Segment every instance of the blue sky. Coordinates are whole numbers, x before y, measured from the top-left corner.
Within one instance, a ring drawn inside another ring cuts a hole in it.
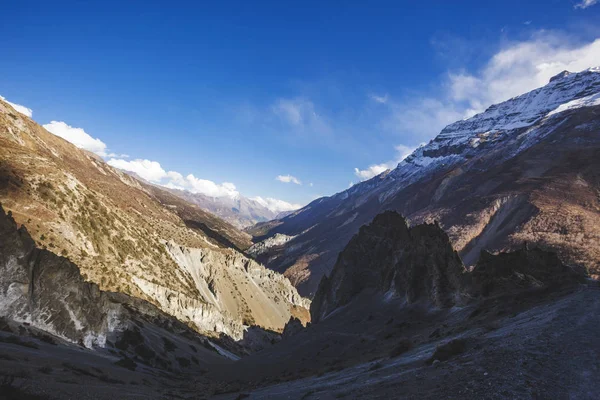
[[[580,70],[600,63],[600,4],[593,0],[551,0],[487,2],[476,1],[266,2],[141,2],[26,1],[3,4],[0,16],[0,96],[31,109],[36,122],[50,125],[55,132],[101,152],[114,165],[134,170],[154,181],[216,195],[239,193],[249,197],[272,198],[303,205],[320,195],[330,195],[395,164],[413,148],[434,137],[445,124],[480,111],[489,105],[544,84],[549,77],[563,69]]]

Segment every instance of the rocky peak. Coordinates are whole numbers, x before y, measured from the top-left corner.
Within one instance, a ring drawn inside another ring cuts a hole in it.
[[[572,74],[572,73],[566,70],[563,71],[556,75],[551,78],[550,78],[549,82],[553,82],[553,81],[561,79],[568,76]]]
[[[408,304],[423,301],[442,308],[456,303],[462,286],[462,276],[465,270],[459,257],[453,249],[445,232],[436,224],[426,224],[409,228],[405,219],[396,212],[388,211],[376,216],[370,225],[363,226],[339,256],[336,264],[330,276],[323,278],[311,306],[311,318],[315,322],[325,317],[333,310],[348,303],[357,295],[364,291],[368,290],[391,297],[403,297]]]

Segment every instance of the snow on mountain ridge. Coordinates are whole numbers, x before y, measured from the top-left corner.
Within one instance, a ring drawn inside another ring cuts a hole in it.
[[[522,132],[524,128],[530,127],[545,118],[566,110],[600,104],[600,66],[577,73],[563,72],[553,77],[547,85],[501,103],[490,106],[487,110],[466,120],[458,121],[445,127],[440,134],[426,145],[419,148],[398,165],[387,177],[396,181],[394,188],[388,192],[391,194],[412,183],[430,171],[464,161],[467,156],[476,154],[476,149],[483,143],[499,142],[508,136],[513,137],[513,132]],[[382,194],[381,201],[388,195]]]
[[[467,136],[488,131],[505,130],[503,131],[530,126],[551,111],[563,104],[576,99],[600,92],[600,68],[591,68],[579,73],[562,73],[552,78],[547,85],[501,103],[490,106],[487,110],[466,120],[456,122],[447,126],[434,141],[440,144],[455,144],[453,143],[444,143],[444,139],[454,139],[453,142],[462,143]]]
[[[385,172],[375,177],[357,184],[346,190],[336,194],[331,197],[340,201],[348,197],[379,190],[379,201],[382,202],[395,193],[418,180],[430,172],[462,162],[468,157],[476,155],[480,146],[487,147],[508,137],[514,137],[518,134],[526,134],[530,137],[518,150],[524,149],[549,132],[539,132],[535,129],[524,130],[529,127],[533,128],[537,122],[561,112],[580,107],[587,107],[600,104],[600,67],[593,67],[578,73],[564,71],[551,78],[549,84],[501,103],[492,105],[485,111],[465,120],[454,122],[443,129],[440,134],[427,144],[418,148],[401,162],[394,170]]]

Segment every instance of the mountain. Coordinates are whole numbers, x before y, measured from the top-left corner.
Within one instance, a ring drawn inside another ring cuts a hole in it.
[[[166,189],[171,193],[215,215],[240,229],[246,228],[261,222],[266,222],[274,219],[282,213],[270,209],[266,203],[257,199],[251,199],[238,194],[234,196],[211,197],[200,193],[192,193],[188,191],[175,189]]]
[[[406,216],[410,224],[436,221],[447,232],[453,245],[468,267],[475,265],[482,250],[496,251],[520,248],[526,242],[557,251],[563,262],[587,268],[594,277],[600,274],[600,107],[600,67],[577,73],[563,72],[555,77],[545,86],[488,108],[485,112],[447,126],[437,137],[418,149],[395,168],[330,197],[321,198],[282,219],[257,225],[247,231],[255,236],[255,241],[267,239],[278,234],[293,238],[262,253],[256,259],[288,277],[303,295],[314,295],[322,276],[331,272],[338,254],[363,225],[385,210],[395,210]]]
[[[243,251],[252,246],[252,236],[249,234],[240,230],[212,213],[206,211],[199,206],[188,202],[178,195],[174,194],[162,187],[150,184],[143,184],[144,188],[150,193],[162,204],[166,207],[172,210],[184,221],[186,225],[192,229],[200,230],[207,236],[219,243],[221,246],[234,248],[239,251]]]
[[[287,279],[246,257],[236,249],[248,247],[248,238],[246,234],[168,193],[163,193],[108,165],[101,159],[48,132],[29,118],[18,113],[6,102],[0,101],[0,202],[18,224],[25,226],[37,246],[66,258],[78,267],[84,280],[97,284],[100,290],[122,293],[144,300],[203,334],[215,337],[224,334],[236,340],[244,340],[253,325],[280,332],[292,315],[306,319],[308,302],[300,296]]]
[[[48,250],[38,248],[24,226],[19,227],[12,217],[0,207],[0,262],[3,267],[0,288],[6,295],[2,297],[1,308],[4,331],[12,332],[10,325],[21,326],[21,330],[29,330],[31,335],[55,344],[61,340],[80,345],[88,349],[121,349],[128,353],[128,346],[119,345],[130,335],[135,335],[140,341],[133,346],[149,346],[145,360],[149,365],[170,364],[175,360],[169,357],[161,360],[160,353],[150,349],[164,346],[163,342],[156,332],[172,339],[198,345],[202,348],[209,346],[209,339],[198,334],[189,327],[161,311],[150,303],[124,294],[101,291],[96,284],[84,281],[78,267],[65,258],[57,255]],[[134,358],[135,352],[127,356]],[[150,324],[145,327],[144,321]],[[214,355],[213,359],[220,358]]]

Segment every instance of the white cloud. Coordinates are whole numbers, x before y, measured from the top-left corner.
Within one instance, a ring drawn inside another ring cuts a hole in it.
[[[355,175],[362,180],[366,180],[378,175],[389,169],[393,169],[403,160],[413,152],[415,148],[403,145],[399,145],[395,147],[395,149],[397,154],[394,160],[389,161],[385,163],[372,165],[367,168],[368,169],[361,170],[357,168],[354,169]]]
[[[371,94],[370,97],[373,101],[378,102],[376,103],[384,104],[388,102],[389,98],[388,94],[381,96],[373,94]]]
[[[500,102],[532,90],[548,83],[551,77],[565,70],[576,72],[592,67],[600,65],[600,39],[586,43],[573,43],[566,38],[558,34],[545,32],[539,32],[528,41],[512,43],[494,55],[481,71],[475,74],[463,73],[449,73],[449,92],[450,100],[466,106],[465,116],[469,116],[476,112],[481,112],[489,105]]]
[[[7,100],[2,96],[0,96],[0,100],[2,100],[9,104],[11,106],[18,112],[26,116],[31,118],[33,113],[31,109],[22,105],[14,103],[11,102]]]
[[[308,131],[311,133],[321,135],[330,135],[332,130],[325,118],[317,112],[314,103],[306,98],[299,97],[288,99],[278,99],[271,108],[272,112],[282,121],[294,129],[300,131]]]
[[[599,0],[584,0],[574,6],[576,8],[584,9],[594,5],[598,3]]]
[[[82,129],[73,127],[61,121],[52,121],[49,123],[42,126],[50,132],[70,142],[79,148],[81,148],[95,153],[103,157],[106,156],[106,144],[100,140],[91,136]]]
[[[295,177],[288,174],[289,175],[278,175],[275,179],[278,181],[285,183],[293,183],[299,185],[301,185],[302,184],[300,180]]]
[[[233,183],[225,182],[219,185],[210,180],[200,179],[191,174],[186,177],[186,188],[193,193],[200,193],[212,197],[236,197],[239,193]]]
[[[384,129],[423,140],[431,138],[436,135],[447,125],[458,120],[470,117],[485,110],[490,105],[504,101],[547,84],[551,77],[565,70],[576,72],[592,67],[600,66],[600,39],[587,42],[578,42],[567,36],[557,32],[539,31],[532,34],[528,40],[508,42],[492,56],[482,68],[476,71],[454,70],[447,73],[446,77],[440,84],[439,95],[427,97],[414,96],[400,101],[390,97],[386,103],[389,112],[382,122]]]
[[[113,167],[135,173],[147,181],[155,183],[159,183],[163,178],[167,177],[167,173],[158,162],[145,159],[137,159],[130,161],[119,159],[110,159],[107,163]]]
[[[282,118],[292,125],[298,126],[303,124],[304,122],[303,114],[308,110],[309,112],[315,108],[312,103],[308,101],[298,99],[294,100],[284,99],[280,99],[273,107],[273,111]]]
[[[297,210],[302,207],[300,204],[293,204],[282,200],[271,198],[264,198],[258,196],[250,199],[255,201],[261,205],[276,213],[287,211]]]
[[[183,176],[183,175],[178,172],[174,171],[169,171],[168,173],[167,171],[167,176],[169,179],[171,184],[176,185],[181,187],[185,187],[187,184],[186,180]]]
[[[134,172],[142,178],[150,182],[174,189],[185,190],[195,193],[203,194],[212,197],[234,197],[239,194],[234,184],[226,182],[219,184],[209,180],[197,178],[192,173],[184,177],[181,173],[174,171],[165,171],[158,162],[145,159],[138,159],[130,161],[119,159],[110,159],[107,163],[112,166],[127,171]]]
[[[378,175],[387,170],[391,168],[390,164],[384,163],[382,164],[370,165],[367,169],[361,170],[357,168],[354,169],[356,176],[362,180],[366,180]]]

